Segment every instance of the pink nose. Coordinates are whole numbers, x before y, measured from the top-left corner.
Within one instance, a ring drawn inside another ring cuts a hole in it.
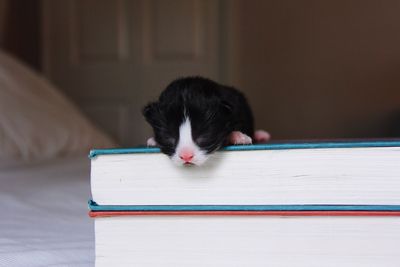
[[[194,155],[193,151],[189,150],[182,150],[179,155],[179,156],[182,160],[186,162],[190,162],[193,159]]]

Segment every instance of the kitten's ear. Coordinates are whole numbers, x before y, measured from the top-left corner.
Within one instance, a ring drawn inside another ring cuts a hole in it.
[[[147,105],[142,109],[142,113],[146,120],[148,122],[152,125],[161,119],[160,118],[161,113],[159,107],[159,103],[157,102],[152,102]]]

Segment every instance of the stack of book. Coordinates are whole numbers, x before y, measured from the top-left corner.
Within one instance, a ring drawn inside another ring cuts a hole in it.
[[[273,143],[260,145],[234,146],[227,147],[213,155],[204,166],[177,167],[156,148],[110,149],[92,150],[90,154],[92,198],[89,202],[90,216],[95,218],[96,266],[400,266],[400,140],[360,141],[348,141]]]

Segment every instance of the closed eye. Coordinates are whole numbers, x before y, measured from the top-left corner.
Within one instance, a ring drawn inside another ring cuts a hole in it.
[[[163,146],[170,147],[174,147],[176,143],[176,138],[172,137],[169,133],[163,132],[159,133],[156,133],[156,139],[159,144]]]
[[[170,136],[164,135],[162,138],[161,144],[162,143],[167,146],[175,146],[176,143],[176,139],[175,138]]]
[[[174,145],[176,144],[176,139],[171,137],[167,137],[169,138],[166,138],[166,142],[169,144]]]
[[[217,139],[204,136],[203,136],[196,138],[195,142],[199,145],[198,146],[204,150],[208,151],[209,153],[214,151],[220,147],[220,145]]]
[[[204,145],[208,145],[206,144],[210,142],[208,142],[209,140],[209,139],[203,136],[196,138],[195,142],[199,145],[201,146]]]

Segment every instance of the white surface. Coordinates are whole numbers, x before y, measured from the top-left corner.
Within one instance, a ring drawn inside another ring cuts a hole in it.
[[[43,77],[9,55],[0,51],[0,167],[20,165],[29,162],[34,162],[50,159],[56,156],[86,153],[93,147],[113,147],[112,143],[102,132],[97,130],[75,106],[55,87]]]
[[[400,147],[393,148],[309,149],[260,151],[218,152],[201,167],[176,167],[167,156],[160,154],[99,155],[92,160],[91,180],[93,200],[100,204],[141,204],[146,205],[155,204],[211,204],[315,204],[400,204]]]
[[[213,266],[218,267],[231,266],[273,266],[292,267],[296,266],[311,267],[348,267],[364,266],[373,267],[400,267],[400,217],[285,217],[251,216],[209,217],[197,216],[135,216],[131,217],[121,217],[99,218],[95,220],[96,232],[96,267],[123,266],[172,266]]]
[[[49,162],[14,170],[0,171],[0,267],[68,266],[94,266],[94,245],[93,222],[87,215],[87,201],[90,196],[89,179],[89,162],[86,155],[74,158],[60,159]]]

